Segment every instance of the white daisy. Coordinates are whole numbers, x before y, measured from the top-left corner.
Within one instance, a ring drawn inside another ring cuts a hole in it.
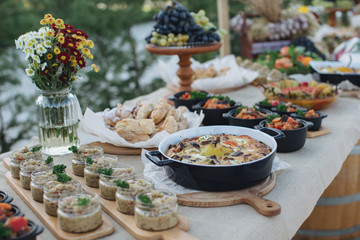
[[[36,47],[36,52],[39,53],[40,57],[41,56],[45,53],[46,53],[46,51],[45,47],[41,44],[37,44]]]
[[[44,47],[49,48],[51,47],[51,41],[49,40],[45,40],[44,43]]]
[[[33,54],[32,56],[31,54],[32,59],[38,63],[40,63],[40,59],[39,56]]]
[[[27,75],[31,77],[34,76],[35,73],[33,69],[29,68],[26,68],[25,70]]]

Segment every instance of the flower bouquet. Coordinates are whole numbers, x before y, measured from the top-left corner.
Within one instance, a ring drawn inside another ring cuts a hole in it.
[[[33,82],[40,91],[40,96],[36,99],[37,115],[37,119],[39,130],[39,138],[43,153],[54,155],[60,155],[69,153],[68,147],[74,145],[79,145],[76,129],[78,125],[79,119],[82,115],[80,107],[76,95],[70,93],[73,82],[77,80],[78,73],[93,69],[97,72],[98,68],[94,63],[90,67],[86,67],[87,61],[94,59],[90,49],[94,47],[94,43],[90,40],[85,32],[65,23],[62,19],[56,19],[50,14],[46,14],[44,18],[39,23],[43,26],[37,31],[32,31],[20,36],[15,42],[17,49],[21,49],[26,55],[28,66],[25,70],[27,75],[31,78]]]

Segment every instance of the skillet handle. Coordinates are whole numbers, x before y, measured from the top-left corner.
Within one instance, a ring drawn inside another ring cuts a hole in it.
[[[149,151],[145,153],[145,156],[152,162],[158,166],[164,166],[171,163],[172,161],[171,159],[170,161],[168,157],[163,155],[160,151],[156,150],[154,151]],[[162,160],[163,158],[167,160]]]
[[[256,128],[260,131],[269,134],[266,132],[270,132],[268,131],[275,133],[275,135],[270,135],[276,140],[285,138],[285,134],[281,131],[277,129],[268,127],[264,127],[262,128]],[[259,126],[258,124],[257,126]]]
[[[223,113],[222,117],[225,118],[230,119],[231,114],[230,116],[229,112],[225,112],[227,113]]]
[[[192,109],[196,110],[200,110],[201,108],[202,107],[198,104],[194,104],[196,105],[192,105]]]
[[[174,101],[176,98],[173,96],[169,96],[168,99],[172,101]]]
[[[314,126],[314,123],[309,121],[307,121],[303,120],[306,122],[307,126],[307,128],[310,128]]]

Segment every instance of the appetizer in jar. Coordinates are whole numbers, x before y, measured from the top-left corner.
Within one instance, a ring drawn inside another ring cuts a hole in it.
[[[267,121],[267,127],[275,128],[281,130],[292,130],[297,129],[302,127],[301,121],[299,120],[294,120],[293,118],[286,115],[283,115],[281,118],[279,115],[275,114],[269,116],[266,121]]]
[[[153,188],[151,183],[150,182],[143,179],[139,179],[135,180],[131,180],[127,181],[117,180],[116,183],[118,188],[116,194],[116,202],[117,210],[124,214],[133,215],[134,213],[135,201],[136,195],[140,193],[141,192],[148,192],[152,190]]]
[[[82,177],[84,176],[84,172],[86,157],[97,158],[97,157],[101,157],[104,153],[103,149],[101,147],[95,146],[83,146],[78,149],[76,146],[73,146],[68,149],[73,152],[72,167],[72,168],[74,175]]]
[[[100,196],[105,199],[113,201],[115,201],[115,194],[117,189],[116,182],[119,180],[127,180],[134,179],[135,177],[135,172],[133,168],[133,167],[128,166],[128,167],[123,166],[125,167],[117,168],[108,168],[98,169],[98,173],[100,173],[100,180],[99,184],[100,190]]]
[[[272,150],[269,146],[247,135],[217,134],[215,135],[204,135],[191,138],[186,138],[176,144],[170,144],[166,152],[166,155],[171,158],[184,162],[189,163],[207,165],[226,165],[239,164],[259,159],[269,154]]]
[[[214,109],[221,109],[228,108],[234,105],[236,103],[228,97],[227,96],[217,95],[219,96],[214,96],[207,100],[203,106],[202,106],[203,108]]]
[[[43,202],[44,185],[48,182],[53,181],[57,179],[56,173],[64,173],[66,166],[62,164],[60,165],[55,165],[52,169],[44,171],[43,170],[39,170],[32,172],[31,176],[31,180],[30,187],[33,199],[38,202]]]
[[[72,178],[63,173],[57,173],[57,179],[56,181],[52,181],[45,184],[44,188],[43,203],[44,201],[45,212],[51,216],[57,216],[58,201],[61,195],[61,194],[70,193],[77,193],[81,191],[81,185],[79,181]]]
[[[135,213],[135,222],[138,227],[145,230],[159,231],[169,229],[177,225],[178,221],[178,207],[176,195],[172,193],[164,191],[155,191],[148,193],[142,193],[138,194],[136,198]]]
[[[13,178],[20,179],[20,164],[23,160],[32,159],[40,159],[42,156],[41,151],[40,153],[41,147],[42,146],[36,146],[30,149],[26,146],[24,148],[18,151],[15,151],[10,157],[10,167],[11,175]]]
[[[250,108],[246,106],[242,106],[236,109],[234,117],[242,119],[258,119],[267,118],[265,117],[269,114],[261,112],[260,109],[254,106],[255,107]]]
[[[79,233],[91,231],[98,228],[102,223],[102,212],[98,197],[95,193],[87,192],[79,193],[66,194],[62,196],[59,200],[57,214],[60,228],[64,231],[72,233]]]
[[[118,163],[118,159],[116,156],[110,155],[104,155],[106,156],[102,156],[99,158],[92,159],[89,157],[86,158],[86,166],[84,171],[85,183],[87,186],[95,188],[99,188],[99,183],[100,175],[98,171],[100,169],[113,167]]]
[[[43,160],[29,159],[21,162],[20,167],[21,171],[20,172],[20,178],[21,186],[25,189],[30,190],[31,174],[33,172],[39,170],[49,170],[52,168],[53,164],[53,159],[50,155],[45,161]]]
[[[33,229],[29,226],[28,221],[27,217],[18,216],[14,216],[9,218],[5,221],[5,223],[0,222],[0,231],[2,234],[2,238],[0,239],[17,239],[22,237],[29,233]]]

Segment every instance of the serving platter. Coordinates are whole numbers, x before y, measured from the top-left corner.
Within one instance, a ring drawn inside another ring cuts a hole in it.
[[[113,222],[106,216],[102,215],[103,222],[101,226],[95,230],[85,233],[69,233],[62,230],[59,226],[57,217],[54,217],[47,214],[43,205],[43,203],[36,202],[32,197],[31,191],[23,189],[21,186],[20,180],[12,177],[10,172],[5,173],[5,179],[9,184],[15,191],[24,201],[28,206],[38,217],[49,230],[54,234],[57,239],[80,240],[84,240],[97,239],[111,234],[114,230]]]

